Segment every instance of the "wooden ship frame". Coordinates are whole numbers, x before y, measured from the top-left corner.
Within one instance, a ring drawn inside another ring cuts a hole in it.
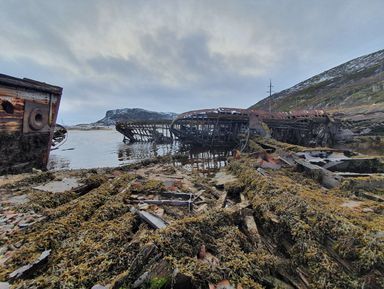
[[[287,112],[269,112],[260,110],[256,110],[232,108],[218,108],[216,109],[207,109],[191,111],[179,115],[172,121],[167,120],[161,121],[133,122],[120,122],[116,125],[116,129],[124,135],[124,139],[130,142],[165,140],[169,141],[178,140],[182,143],[195,146],[210,147],[234,147],[244,142],[249,135],[259,135],[263,137],[271,137],[284,142],[306,146],[323,146],[332,145],[338,141],[338,136],[340,129],[340,125],[331,118],[325,111],[319,110],[311,110]]]

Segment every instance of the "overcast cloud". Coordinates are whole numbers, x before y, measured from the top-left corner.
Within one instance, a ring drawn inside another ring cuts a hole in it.
[[[297,0],[233,1],[217,0],[189,1],[57,0],[36,0],[32,1],[0,0],[0,72],[18,77],[26,77],[62,86],[64,90],[60,112],[59,121],[68,124],[95,121],[103,117],[106,110],[127,107],[139,107],[151,110],[181,112],[193,109],[223,106],[232,107],[248,107],[266,96],[267,86],[271,77],[277,91],[287,88],[309,77],[356,57],[383,49],[384,0]]]

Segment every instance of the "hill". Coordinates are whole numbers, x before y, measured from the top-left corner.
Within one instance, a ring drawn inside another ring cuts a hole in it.
[[[151,120],[155,120],[172,119],[178,114],[170,112],[160,112],[150,111],[138,108],[126,108],[122,109],[109,110],[107,111],[105,117],[98,121],[92,124],[98,126],[108,126],[115,125],[119,121],[132,121]]]
[[[317,75],[297,84],[290,88],[282,91],[264,99],[251,107],[258,109],[269,109],[270,104],[273,111],[284,111],[306,109],[316,109],[339,110],[349,109],[356,107],[355,112],[359,112],[359,107],[363,107],[365,111],[376,110],[384,104],[384,49],[374,53],[359,57]]]

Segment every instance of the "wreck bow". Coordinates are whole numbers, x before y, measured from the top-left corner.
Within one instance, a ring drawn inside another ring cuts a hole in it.
[[[27,172],[33,168],[40,169],[46,169],[60,102],[63,88],[28,79],[22,79],[0,74],[0,148],[1,152],[0,165],[0,174]]]

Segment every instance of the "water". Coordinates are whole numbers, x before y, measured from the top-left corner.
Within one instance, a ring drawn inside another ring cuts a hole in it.
[[[75,130],[69,130],[67,141],[56,150],[51,151],[48,169],[52,170],[73,169],[85,169],[105,167],[115,167],[124,165],[159,156],[170,155],[177,155],[181,157],[174,165],[181,165],[190,170],[196,170],[204,172],[217,170],[221,167],[225,166],[227,157],[231,154],[231,150],[225,149],[208,150],[206,149],[185,147],[176,142],[172,144],[136,143],[128,144],[122,142],[123,136],[115,130],[91,130],[87,131]]]
[[[171,144],[157,145],[150,143],[144,143],[126,144],[122,142],[123,136],[115,130],[91,130],[87,131],[75,130],[69,130],[67,141],[56,150],[51,151],[48,167],[50,170],[73,169],[84,169],[106,167],[114,167],[133,163],[148,158],[174,153],[178,150],[179,146],[177,143]]]

